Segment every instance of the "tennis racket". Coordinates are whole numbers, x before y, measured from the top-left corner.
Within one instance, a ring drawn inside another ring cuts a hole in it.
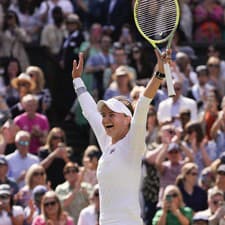
[[[178,0],[136,0],[134,6],[134,18],[136,26],[141,35],[155,48],[160,52],[161,52],[157,45],[159,45],[167,42],[167,47],[165,48],[170,48],[173,37],[178,25],[180,17],[180,10]],[[168,63],[164,63],[164,68],[166,79],[167,86],[168,90],[168,95],[171,97],[175,95],[171,73],[170,68]]]

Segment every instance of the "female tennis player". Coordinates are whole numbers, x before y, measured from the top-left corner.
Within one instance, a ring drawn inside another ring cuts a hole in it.
[[[99,185],[100,203],[100,225],[139,225],[143,224],[141,216],[139,201],[139,192],[141,173],[141,163],[143,154],[145,150],[145,144],[146,122],[149,105],[162,81],[165,76],[164,74],[163,63],[170,61],[171,50],[168,50],[161,55],[156,49],[155,53],[157,58],[157,70],[147,85],[143,94],[139,99],[135,107],[134,114],[130,101],[119,98],[112,98],[106,101],[100,100],[97,104],[88,92],[81,78],[83,67],[83,53],[79,53],[79,64],[74,59],[72,75],[74,87],[84,115],[89,122],[95,134],[103,154],[99,161],[97,172],[97,176]]]

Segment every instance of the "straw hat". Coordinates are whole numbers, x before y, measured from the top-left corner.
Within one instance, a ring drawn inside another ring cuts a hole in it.
[[[30,90],[34,90],[36,88],[36,84],[35,83],[28,74],[24,73],[21,73],[18,77],[12,79],[11,84],[15,89],[18,89],[19,83],[26,82],[30,84]]]
[[[122,65],[117,68],[112,76],[113,79],[115,80],[117,77],[127,75],[129,76],[130,80],[134,80],[135,76],[129,67],[124,65]]]

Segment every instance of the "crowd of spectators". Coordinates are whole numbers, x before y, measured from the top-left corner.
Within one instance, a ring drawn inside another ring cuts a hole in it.
[[[97,225],[99,214],[98,187],[96,173],[98,163],[101,153],[92,131],[83,116],[73,88],[71,73],[73,60],[77,59],[80,51],[84,52],[85,60],[84,71],[82,77],[89,91],[96,100],[107,99],[120,95],[127,97],[134,105],[141,94],[145,85],[155,70],[155,61],[153,49],[139,34],[135,28],[132,13],[134,1],[128,0],[18,0],[8,1],[0,0],[0,11],[0,224],[9,225]],[[143,178],[140,193],[140,203],[142,207],[142,215],[145,225],[225,224],[225,63],[222,52],[216,45],[225,40],[225,0],[180,0],[181,12],[181,20],[172,44],[172,61],[170,65],[176,96],[168,98],[166,82],[162,84],[149,108],[146,129],[146,152],[143,158]],[[88,138],[85,137],[86,148],[80,149],[82,158],[74,158],[76,146],[70,146],[66,131],[61,124],[73,122],[80,133],[82,129],[87,130]],[[202,60],[190,43],[205,43],[204,60]]]

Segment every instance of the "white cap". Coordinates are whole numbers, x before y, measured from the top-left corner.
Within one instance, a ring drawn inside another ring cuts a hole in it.
[[[106,101],[102,100],[98,101],[97,106],[99,112],[100,112],[102,111],[102,107],[105,105],[114,112],[118,113],[122,113],[128,116],[132,117],[132,114],[130,110],[120,101],[114,98],[112,98]]]

